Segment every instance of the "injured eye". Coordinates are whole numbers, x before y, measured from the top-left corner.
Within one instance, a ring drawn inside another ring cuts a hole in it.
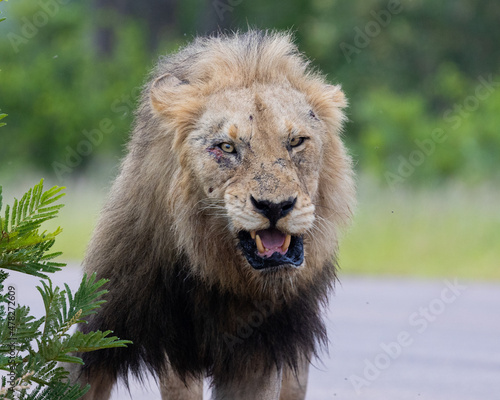
[[[289,143],[292,148],[297,147],[304,143],[304,142],[306,138],[304,137],[294,137],[290,139]]]
[[[218,147],[223,151],[227,153],[236,153],[236,150],[234,145],[230,143],[225,142],[218,145]]]

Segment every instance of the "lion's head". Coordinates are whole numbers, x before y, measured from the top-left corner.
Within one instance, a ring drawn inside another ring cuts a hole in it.
[[[154,225],[156,246],[166,252],[186,255],[190,261],[192,273],[208,283],[242,294],[294,293],[296,289],[314,281],[325,268],[333,269],[331,262],[337,249],[338,231],[350,218],[354,195],[351,164],[340,138],[346,102],[340,87],[327,84],[322,76],[310,69],[307,61],[300,55],[287,34],[252,32],[198,40],[186,48],[160,62],[144,92],[142,105],[124,168],[136,171],[122,174],[141,180],[143,187],[153,191],[154,203],[145,211]]]

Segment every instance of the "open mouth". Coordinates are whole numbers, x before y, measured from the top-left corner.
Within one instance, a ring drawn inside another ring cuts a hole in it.
[[[242,231],[238,234],[241,248],[245,256],[252,267],[257,270],[287,265],[289,266],[298,267],[302,264],[304,256],[303,241],[303,237],[286,234],[274,228],[255,231]]]

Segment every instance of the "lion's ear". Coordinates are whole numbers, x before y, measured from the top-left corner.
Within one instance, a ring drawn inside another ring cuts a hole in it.
[[[340,85],[332,85],[321,82],[310,92],[309,101],[318,118],[326,122],[330,127],[332,132],[338,133],[341,129],[342,125],[346,118],[343,109],[347,107],[348,103]]]
[[[170,73],[166,73],[153,81],[150,91],[150,98],[153,109],[160,113],[168,111],[169,106],[176,97],[177,92],[180,92],[182,86],[188,83],[187,81],[182,81],[178,78]]]
[[[326,85],[326,90],[329,96],[333,102],[335,106],[341,109],[348,107],[348,103],[343,91],[340,85]]]
[[[168,73],[155,79],[151,85],[150,92],[150,98],[152,110],[161,116],[162,121],[169,126],[168,132],[175,132],[175,139],[174,146],[180,146],[189,133],[194,127],[203,109],[204,99],[198,95],[199,90],[187,80],[182,80],[172,74]]]

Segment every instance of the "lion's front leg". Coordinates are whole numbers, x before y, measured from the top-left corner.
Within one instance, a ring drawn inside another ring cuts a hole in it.
[[[160,375],[160,388],[162,400],[203,400],[203,379],[188,379],[185,383],[177,376],[170,366],[164,375]]]
[[[282,379],[282,374],[281,370],[273,369],[264,373],[259,370],[252,373],[239,380],[224,384],[220,384],[216,381],[214,382],[213,399],[216,400],[279,400],[280,396],[281,383]]]
[[[303,358],[300,363],[296,374],[289,368],[285,369],[283,375],[283,379],[281,393],[279,400],[301,400],[305,399],[308,377],[309,367],[310,363],[307,359]]]
[[[65,367],[71,372],[69,378],[72,383],[78,383],[83,386],[88,383],[91,386],[89,391],[80,400],[108,400],[111,396],[111,392],[116,381],[116,377],[113,371],[100,369],[82,372],[81,366],[78,364],[71,364]]]

